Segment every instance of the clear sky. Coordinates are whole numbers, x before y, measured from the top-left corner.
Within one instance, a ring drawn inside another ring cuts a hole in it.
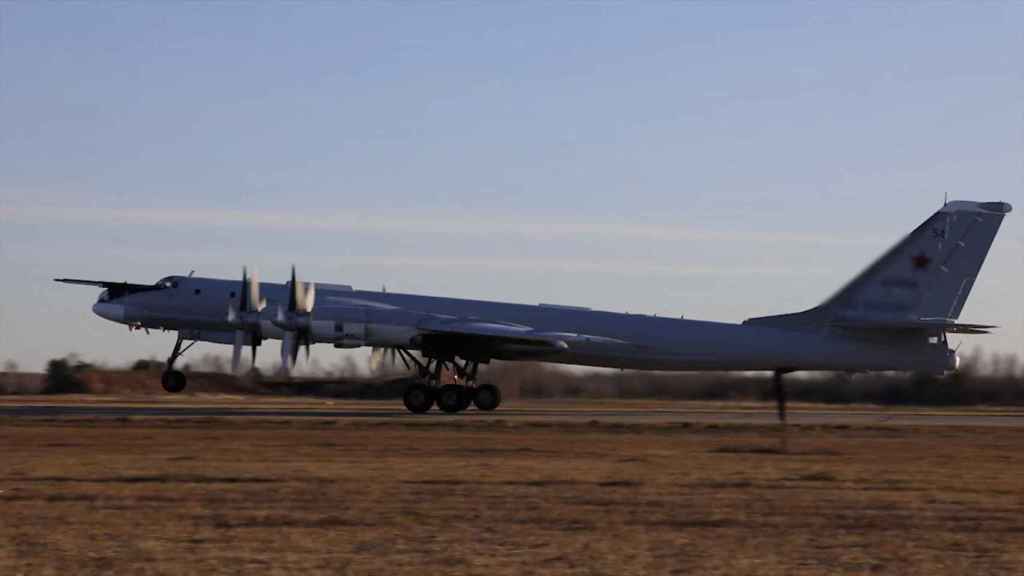
[[[961,318],[1004,326],[996,336],[965,338],[965,347],[1024,354],[1024,3],[432,3],[273,4],[0,2],[0,356],[31,370],[68,351],[111,363],[170,352],[171,334],[144,336],[91,315],[97,290],[51,283],[58,276],[150,282],[172,273],[238,277],[243,264],[258,267],[264,280],[285,280],[292,262],[306,279],[401,291],[525,302],[548,302],[729,321],[801,309],[817,304],[940,206],[942,198],[1011,201],[1018,210],[1007,218]],[[326,347],[317,356],[328,363],[339,354]]]

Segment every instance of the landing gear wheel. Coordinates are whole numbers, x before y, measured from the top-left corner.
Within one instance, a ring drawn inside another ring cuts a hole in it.
[[[501,393],[499,388],[491,384],[482,384],[477,389],[473,401],[477,408],[482,411],[494,411],[501,403]]]
[[[185,376],[182,372],[175,370],[170,370],[163,372],[161,379],[162,386],[166,392],[173,393],[181,393],[186,387],[187,380]]]
[[[462,389],[462,401],[460,411],[463,411],[469,408],[473,403],[474,399],[476,395],[476,390],[477,389],[463,386]]]
[[[403,396],[403,401],[405,406],[410,412],[418,414],[428,412],[434,403],[434,397],[433,390],[425,384],[420,383],[410,384]]]
[[[440,409],[447,413],[456,413],[463,409],[464,395],[462,386],[452,384],[448,384],[441,387],[437,396],[437,404]]]

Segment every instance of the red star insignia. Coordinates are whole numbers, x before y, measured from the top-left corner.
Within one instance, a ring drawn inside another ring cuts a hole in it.
[[[931,260],[924,252],[920,252],[911,259],[914,267],[916,269],[922,270],[927,268],[931,262]]]

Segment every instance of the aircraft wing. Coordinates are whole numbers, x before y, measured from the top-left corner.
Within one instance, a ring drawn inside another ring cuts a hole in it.
[[[112,296],[155,290],[160,290],[162,286],[154,284],[140,284],[124,282],[95,280],[68,278],[55,278],[54,281],[67,284],[93,286],[106,289],[111,291]]]
[[[490,341],[497,343],[540,348],[552,350],[563,350],[568,348],[568,343],[560,338],[536,332],[532,327],[511,323],[482,321],[470,319],[433,318],[419,323],[418,328],[426,333],[440,335]]]
[[[105,288],[109,288],[113,286],[127,285],[127,282],[102,281],[96,280],[79,279],[71,278],[54,278],[55,282],[78,285],[85,285]]]
[[[915,331],[926,330],[943,331],[947,333],[972,334],[988,334],[990,329],[997,328],[993,325],[959,323],[953,320],[940,318],[923,318],[915,320],[888,320],[884,321],[872,320],[839,320],[831,322],[831,326],[860,330],[903,331]]]
[[[461,343],[463,348],[485,353],[498,358],[540,356],[564,351],[582,343],[599,344],[626,344],[625,341],[609,338],[576,333],[564,332],[539,331],[529,326],[512,323],[487,321],[475,319],[443,318],[432,318],[421,322],[417,326],[423,334],[423,339],[428,342],[432,339],[446,339],[449,344],[454,341]]]

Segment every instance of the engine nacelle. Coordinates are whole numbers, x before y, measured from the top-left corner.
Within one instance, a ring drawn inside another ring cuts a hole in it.
[[[331,343],[340,348],[356,348],[366,344],[366,323],[339,321],[319,321],[315,320],[310,324],[311,332],[314,342],[320,342]]]
[[[198,330],[190,330],[179,330],[179,335],[186,340],[191,340],[221,344],[234,344],[234,332],[230,331]],[[246,342],[248,345],[248,334]]]
[[[386,347],[408,347],[411,345],[413,338],[419,334],[419,330],[410,325],[402,325],[374,323],[366,325],[366,339],[369,344],[373,346]]]

